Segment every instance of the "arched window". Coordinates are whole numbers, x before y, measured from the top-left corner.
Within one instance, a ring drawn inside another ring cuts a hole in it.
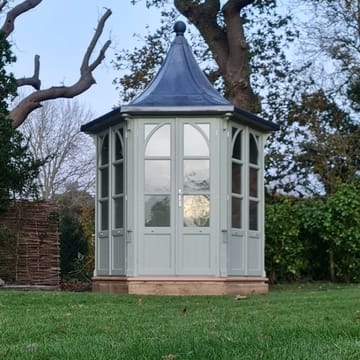
[[[232,216],[232,228],[242,228],[242,217],[243,195],[243,190],[242,188],[243,184],[242,180],[243,176],[243,162],[242,153],[243,133],[241,129],[234,127],[232,129],[232,172],[231,176],[232,180],[232,208],[231,212]]]
[[[99,226],[102,231],[108,230],[109,226],[109,137],[106,133],[106,135],[100,137],[99,140],[100,151],[99,168],[99,185],[100,189],[99,196],[99,208],[100,212],[99,221]]]
[[[145,124],[145,157],[144,170],[145,174],[144,179],[144,196],[145,218],[145,227],[166,227],[170,226],[170,209],[171,187],[171,124]]]
[[[249,136],[249,230],[258,230],[259,226],[259,189],[259,137],[254,135],[250,133]]]
[[[113,202],[114,216],[113,227],[117,229],[124,227],[124,143],[123,128],[121,128],[114,132],[114,145],[113,170],[114,175],[113,196]]]
[[[210,149],[209,144],[210,128],[210,124],[206,123],[201,123],[193,124],[185,123],[183,126],[183,180],[183,225],[186,227],[206,227],[210,226]]]

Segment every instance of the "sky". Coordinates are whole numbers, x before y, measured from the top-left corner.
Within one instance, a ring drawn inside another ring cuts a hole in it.
[[[115,52],[124,49],[131,49],[135,46],[141,47],[143,43],[134,34],[146,35],[148,29],[155,30],[160,26],[160,10],[155,8],[147,9],[145,5],[146,0],[136,0],[137,4],[132,6],[131,0],[43,0],[37,7],[23,14],[16,19],[14,32],[10,35],[9,39],[13,46],[12,49],[17,57],[17,62],[8,69],[14,73],[16,78],[33,75],[34,54],[40,54],[40,77],[43,89],[51,86],[70,85],[79,79],[80,64],[87,47],[93,35],[98,21],[107,8],[112,9],[112,15],[106,22],[104,31],[98,43],[98,51],[109,38],[112,42],[111,46],[107,51],[105,61],[92,73],[97,83],[84,93],[76,97],[80,104],[91,109],[95,118],[108,112],[115,106],[119,105],[119,97],[118,92],[112,82],[119,74],[110,62],[115,58]],[[15,5],[21,3],[21,0],[14,0],[11,4]],[[93,59],[99,54],[95,50]],[[27,87],[26,91],[31,91],[31,88]],[[25,88],[18,90],[23,93]]]
[[[111,110],[113,106],[119,104],[119,98],[118,93],[111,81],[118,75],[111,63],[115,53],[121,49],[130,49],[136,46],[140,47],[142,43],[134,34],[146,35],[148,27],[155,30],[160,24],[160,11],[156,9],[146,9],[144,0],[140,0],[138,4],[132,5],[130,0],[44,0],[40,5],[17,18],[14,31],[9,39],[13,45],[12,49],[17,58],[17,62],[9,68],[17,78],[32,75],[34,63],[34,54],[40,54],[40,77],[43,89],[52,86],[69,85],[78,80],[81,61],[99,20],[107,7],[113,11],[111,17],[107,20],[104,31],[100,39],[98,49],[109,39],[113,42],[106,54],[106,59],[93,73],[97,83],[83,94],[77,97],[81,105],[91,108],[95,118]],[[15,5],[22,1],[14,1]],[[99,54],[95,51],[94,58]]]

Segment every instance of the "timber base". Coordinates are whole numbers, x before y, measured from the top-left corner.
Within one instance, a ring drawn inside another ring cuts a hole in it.
[[[96,292],[150,295],[225,295],[230,294],[239,295],[264,294],[268,292],[268,279],[264,277],[130,277],[108,276],[97,276],[92,279],[92,291]]]

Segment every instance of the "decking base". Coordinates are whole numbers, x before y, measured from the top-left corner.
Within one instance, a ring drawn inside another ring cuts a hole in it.
[[[264,277],[129,277],[107,276],[97,276],[92,279],[92,288],[93,292],[134,294],[149,295],[219,295],[233,294],[237,295],[264,294],[268,292],[268,279]]]

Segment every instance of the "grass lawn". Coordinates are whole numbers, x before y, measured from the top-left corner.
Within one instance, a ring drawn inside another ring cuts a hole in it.
[[[327,359],[360,359],[360,285],[318,285],[273,286],[269,295],[252,296],[245,300],[235,300],[235,296],[203,297],[169,297],[97,294],[92,293],[0,291],[0,359],[155,359],[164,360],[197,359]]]

